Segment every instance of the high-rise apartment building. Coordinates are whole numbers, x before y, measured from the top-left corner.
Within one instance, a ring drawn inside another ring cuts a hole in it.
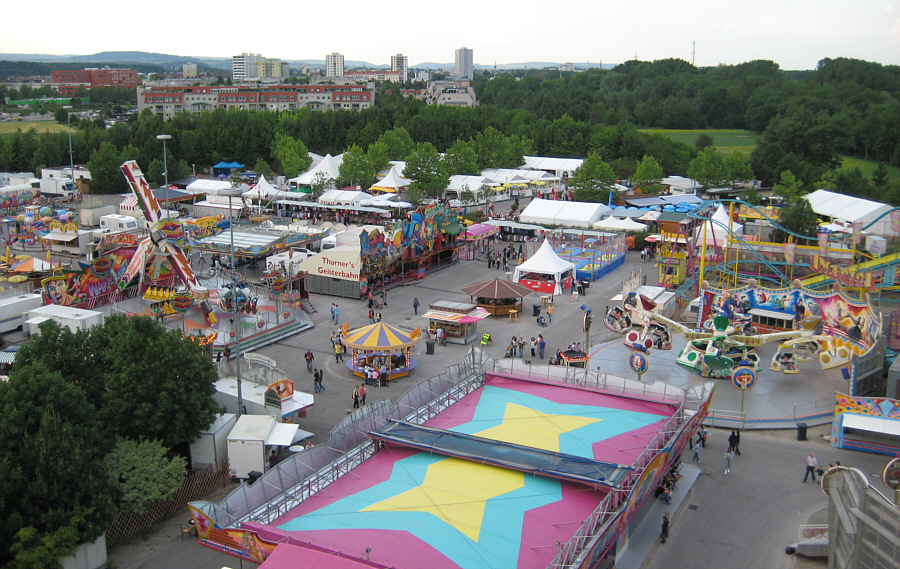
[[[244,53],[232,57],[232,77],[234,82],[238,83],[251,80],[278,79],[285,78],[288,74],[288,70],[287,65],[284,61],[273,58],[265,58],[260,54]]]
[[[465,47],[455,50],[455,71],[454,76],[458,79],[462,79],[466,78],[470,80],[474,79],[473,50]]]
[[[344,73],[344,56],[339,53],[336,52],[326,55],[326,77],[342,77]]]
[[[399,73],[399,80],[402,84],[408,81],[408,56],[399,54],[391,56],[391,71]]]
[[[183,78],[197,78],[197,64],[188,62],[183,64],[183,69],[182,74]]]

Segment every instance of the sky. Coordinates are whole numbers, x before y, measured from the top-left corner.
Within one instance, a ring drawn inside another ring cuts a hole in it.
[[[258,6],[242,1],[167,3],[124,3],[107,0],[42,0],[39,13],[28,2],[9,2],[3,7],[4,24],[0,44],[1,53],[90,54],[102,51],[145,51],[187,56],[228,57],[245,52],[287,60],[321,60],[332,51],[341,53],[349,60],[389,65],[391,54],[408,55],[410,67],[423,62],[453,63],[456,48],[472,48],[476,65],[530,62],[618,63],[636,58],[645,61],[678,57],[702,67],[770,59],[786,70],[814,69],[820,59],[844,57],[895,65],[900,64],[900,0],[687,0],[633,0],[629,2],[574,0],[500,2],[460,0],[443,4],[445,11],[436,11],[434,3],[409,0],[382,2],[351,0],[335,3],[270,1]]]

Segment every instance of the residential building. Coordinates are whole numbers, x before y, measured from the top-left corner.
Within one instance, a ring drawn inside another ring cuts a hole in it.
[[[401,81],[399,73],[395,71],[379,70],[364,70],[360,71],[344,71],[343,78],[352,78],[361,82],[371,81],[378,82],[383,82],[388,81],[397,82]]]
[[[285,61],[274,58],[266,58],[259,54],[244,53],[232,57],[232,78],[235,83],[239,83],[249,81],[264,81],[273,79],[277,80],[288,76],[288,67]]]
[[[138,113],[146,108],[166,120],[181,112],[199,113],[219,108],[264,111],[281,111],[308,108],[312,110],[359,110],[371,107],[374,102],[374,92],[363,85],[270,85],[254,87],[246,86],[158,86],[137,89]]]
[[[265,59],[259,54],[245,53],[233,56],[232,61],[232,76],[233,82],[238,83],[245,81],[249,77],[255,76],[257,66],[257,62],[261,59]]]
[[[428,91],[425,96],[426,103],[430,104],[473,107],[477,105],[476,93],[467,80],[461,81],[436,81],[428,85]]]
[[[129,69],[90,68],[82,70],[51,70],[51,80],[59,93],[64,96],[73,96],[78,87],[84,87],[88,89],[96,87],[111,87],[134,88],[138,86],[138,76],[137,71]]]
[[[391,56],[391,71],[399,74],[399,81],[404,83],[408,81],[408,57],[402,54],[399,54]]]
[[[455,68],[454,77],[457,79],[474,79],[473,50],[465,47],[455,50]]]
[[[344,75],[344,56],[339,53],[335,52],[330,54],[326,55],[326,77],[340,77]]]
[[[182,76],[186,79],[193,78],[197,78],[197,65],[191,62],[183,64]]]

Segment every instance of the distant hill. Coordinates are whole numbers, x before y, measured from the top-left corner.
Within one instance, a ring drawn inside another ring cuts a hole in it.
[[[76,55],[22,54],[0,53],[0,61],[53,63],[79,63],[97,65],[147,65],[165,67],[178,67],[187,62],[203,64],[213,68],[231,70],[231,58],[175,55],[140,51],[106,51],[88,55]],[[556,68],[562,63],[556,62],[522,62],[520,63],[499,63],[495,65],[475,64],[476,69],[491,69],[495,68],[504,70]],[[365,61],[345,60],[345,69],[390,69],[390,64],[373,64]],[[324,59],[291,59],[285,61],[293,68],[299,68],[305,60],[307,67],[324,67],[325,63]],[[453,68],[454,63],[422,62],[409,67],[437,70]],[[575,69],[595,68],[600,67],[599,63],[575,62]],[[602,64],[602,68],[611,68],[618,64]]]

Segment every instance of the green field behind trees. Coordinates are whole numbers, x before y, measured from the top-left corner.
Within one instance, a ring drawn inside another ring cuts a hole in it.
[[[701,135],[705,134],[711,137],[717,150],[724,154],[730,154],[733,150],[738,150],[749,156],[755,148],[761,137],[751,131],[735,129],[638,129],[645,134],[658,134],[693,147]]]
[[[0,122],[0,136],[6,136],[14,134],[20,130],[25,134],[33,128],[36,133],[50,133],[67,132],[67,125],[61,124],[51,121],[7,121],[5,122]]]

